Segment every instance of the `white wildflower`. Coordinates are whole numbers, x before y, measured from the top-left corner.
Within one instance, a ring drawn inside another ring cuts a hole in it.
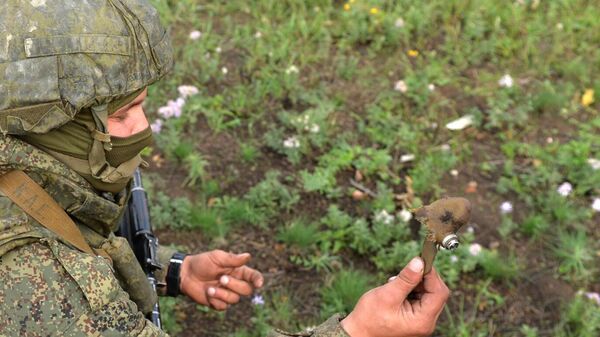
[[[511,87],[514,85],[514,81],[510,74],[504,74],[506,75],[502,76],[498,82],[498,84],[502,87],[510,88]]]
[[[405,26],[405,21],[401,18],[399,18],[395,20],[394,26],[397,28],[401,28]]]
[[[468,233],[472,233],[471,234],[475,232],[475,230],[473,226],[468,226],[466,230]]]
[[[182,112],[182,109],[185,104],[185,100],[181,97],[176,100],[170,100],[168,101],[166,106],[160,107],[158,110],[158,114],[162,116],[162,117],[166,119],[170,118],[175,117],[177,118],[181,116]]]
[[[562,22],[560,22],[556,24],[556,27],[557,29],[562,31],[564,28],[564,26]]]
[[[403,163],[409,162],[414,160],[415,159],[415,155],[413,154],[405,154],[400,157],[400,162]]]
[[[599,160],[595,158],[591,158],[587,160],[588,164],[592,167],[593,170],[599,170],[600,168],[600,160]]]
[[[189,37],[191,40],[196,40],[200,38],[201,38],[202,34],[200,31],[196,30],[190,32]]]
[[[262,37],[262,33],[259,31],[257,31],[254,36],[256,39],[260,39]]]
[[[163,118],[167,119],[173,117],[175,113],[174,112],[173,108],[171,106],[167,105],[167,106],[160,107],[158,110],[158,114],[162,116]]]
[[[221,53],[222,52],[222,48],[220,47],[216,47],[215,52],[217,53]]]
[[[561,196],[565,197],[571,194],[573,187],[572,189],[572,184],[568,182],[564,182],[564,183],[560,185],[557,189],[557,191]]]
[[[228,68],[226,67],[222,67],[221,70],[221,71],[225,76],[228,72]]]
[[[398,217],[404,222],[407,222],[411,220],[412,218],[413,217],[411,212],[405,209],[403,209],[398,213]]]
[[[591,206],[594,211],[599,212],[600,212],[600,197],[597,197],[593,199],[592,206]]]
[[[477,243],[474,243],[469,246],[469,253],[473,256],[478,256],[482,251],[482,247],[481,245]]]
[[[295,74],[299,73],[299,69],[295,65],[291,65],[286,69],[285,73],[289,75],[290,74]]]
[[[182,85],[178,87],[178,92],[180,93],[181,97],[185,99],[186,98],[190,96],[192,96],[198,93],[199,93],[199,89],[197,87],[190,85]]]
[[[458,257],[456,255],[452,255],[450,256],[450,260],[453,264],[454,263],[458,262]]]
[[[440,146],[440,148],[442,151],[447,152],[451,150],[451,148],[449,144],[445,143]]]
[[[405,81],[404,80],[400,80],[396,82],[395,81],[394,90],[398,91],[402,93],[406,93],[408,91],[408,87]]]
[[[375,221],[380,222],[384,224],[389,225],[393,222],[394,218],[394,216],[389,214],[386,210],[383,210],[375,214]]]
[[[446,128],[450,130],[461,130],[473,124],[474,120],[474,119],[473,115],[465,115],[465,116],[450,122],[446,124]]]
[[[320,126],[317,124],[312,124],[312,125],[309,129],[310,132],[313,133],[318,133],[320,130]]]
[[[584,294],[587,298],[596,302],[596,304],[600,305],[600,294],[596,292],[585,292]]]
[[[500,206],[500,212],[503,214],[513,213],[513,205],[512,203],[508,201],[504,201]]]
[[[455,169],[453,169],[450,171],[450,175],[454,177],[457,177],[459,175],[459,171]]]
[[[161,119],[157,119],[157,120],[153,122],[150,126],[153,133],[160,133],[161,130],[163,125],[163,121]]]
[[[432,92],[434,91],[436,87],[435,84],[432,83],[428,85],[428,89],[431,93]]]
[[[284,139],[283,146],[286,148],[298,148],[300,145],[300,141],[295,136],[291,136],[293,137],[290,137],[285,140]]]

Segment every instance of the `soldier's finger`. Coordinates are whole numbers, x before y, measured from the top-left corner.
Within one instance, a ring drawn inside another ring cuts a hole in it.
[[[240,295],[247,296],[252,294],[253,290],[252,286],[247,282],[228,275],[222,275],[219,281],[222,286]]]
[[[227,268],[233,268],[240,267],[244,265],[251,259],[251,255],[249,253],[235,254],[227,252],[220,250],[216,250],[212,252],[214,260],[222,267]]]
[[[210,298],[209,303],[210,305],[213,309],[221,311],[226,310],[229,306],[227,303],[221,300],[214,298]]]
[[[231,275],[241,280],[243,280],[251,284],[256,288],[261,288],[264,283],[264,279],[262,273],[252,268],[246,266],[242,266],[244,267],[237,268]]]
[[[439,314],[443,308],[449,296],[450,292],[447,286],[439,276],[434,268],[432,268],[431,272],[424,276],[423,285],[424,291],[421,299],[421,303],[424,310],[431,314]]]
[[[240,296],[232,291],[225,288],[217,287],[210,287],[207,292],[209,297],[209,298],[213,298],[221,300],[229,304],[234,304],[239,302],[240,298]]]
[[[424,265],[422,259],[418,257],[414,257],[409,263],[397,276],[395,279],[387,283],[380,288],[384,291],[393,299],[402,304],[408,295],[419,283],[422,279],[422,274]]]

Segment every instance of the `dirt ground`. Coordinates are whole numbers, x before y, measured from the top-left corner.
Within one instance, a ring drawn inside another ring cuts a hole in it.
[[[556,262],[549,260],[541,245],[532,244],[525,238],[515,236],[502,241],[497,231],[500,221],[498,205],[502,202],[494,188],[499,174],[482,172],[477,165],[483,153],[488,161],[501,163],[502,157],[499,145],[490,134],[474,132],[466,136],[472,145],[473,159],[458,169],[458,175],[445,174],[441,186],[448,195],[459,195],[467,197],[473,204],[472,226],[475,232],[477,242],[487,247],[497,247],[502,252],[512,247],[525,264],[523,273],[510,285],[492,283],[488,290],[501,294],[505,300],[504,305],[493,308],[484,303],[474,303],[476,296],[475,288],[467,285],[478,283],[479,272],[461,276],[461,290],[454,290],[448,305],[450,313],[462,315],[465,320],[476,320],[487,323],[491,330],[502,336],[516,334],[521,324],[538,327],[541,335],[549,333],[553,323],[559,318],[560,303],[571,296],[575,290],[565,282],[555,277]],[[318,287],[324,280],[325,275],[309,270],[305,270],[289,262],[292,251],[277,241],[271,231],[255,229],[248,230],[238,229],[223,242],[210,242],[198,232],[187,232],[162,230],[158,233],[162,243],[174,243],[185,246],[193,253],[216,248],[239,252],[248,251],[254,256],[251,265],[264,272],[266,281],[265,290],[275,290],[284,287],[292,292],[291,297],[302,306],[295,309],[299,321],[307,320],[313,322],[318,318],[319,298]],[[261,181],[267,169],[276,169],[284,172],[293,170],[290,163],[282,156],[263,148],[260,159],[251,164],[244,163],[238,154],[239,148],[234,136],[226,133],[214,134],[200,121],[196,129],[202,140],[198,145],[199,150],[209,161],[208,174],[214,179],[224,176],[230,179],[220,181],[223,195],[241,196],[251,187]],[[242,327],[252,328],[252,306],[249,298],[244,298],[241,303],[231,308],[221,315],[199,311],[196,305],[186,300],[176,314],[184,327],[179,336],[224,336]],[[568,137],[568,131],[562,121],[538,120],[540,126],[521,136],[533,142],[544,142],[549,137]],[[303,194],[297,213],[325,210],[328,204],[327,199],[317,194]],[[175,166],[152,167],[152,171],[159,171],[169,186],[180,186],[184,173]],[[477,181],[477,192],[467,194],[465,189],[470,181]],[[350,257],[355,264],[371,266],[365,258]],[[187,192],[177,189],[169,192],[173,197]],[[517,203],[515,218],[520,218]],[[444,321],[449,317],[443,313],[440,319]],[[560,130],[551,135],[546,130]]]

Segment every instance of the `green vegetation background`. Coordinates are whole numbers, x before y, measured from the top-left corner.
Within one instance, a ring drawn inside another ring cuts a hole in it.
[[[408,1],[309,1],[275,0],[246,1],[152,0],[171,30],[176,52],[175,72],[151,90],[146,108],[156,131],[157,145],[145,154],[152,167],[146,178],[152,198],[153,222],[167,242],[193,250],[216,248],[253,251],[257,267],[266,268],[267,286],[253,301],[247,300],[223,314],[217,314],[181,299],[162,299],[165,325],[176,336],[263,336],[270,326],[301,330],[316,324],[333,313],[351,310],[359,295],[395,273],[420,250],[421,234],[407,218],[407,210],[445,195],[467,195],[475,204],[474,222],[461,236],[463,243],[456,252],[440,252],[435,265],[454,292],[438,327],[437,336],[600,336],[599,212],[592,207],[600,194],[600,131],[600,50],[600,7],[598,1],[568,0],[469,1],[465,0]],[[446,123],[467,115],[473,124],[461,130],[448,130]],[[200,90],[179,103],[175,100],[193,89],[177,89],[186,84]],[[298,287],[294,277],[310,287]]]

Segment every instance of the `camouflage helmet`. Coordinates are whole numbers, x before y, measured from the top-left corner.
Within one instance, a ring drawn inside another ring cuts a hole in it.
[[[0,132],[4,135],[43,135],[70,122],[84,109],[92,112],[93,119],[90,131],[94,143],[91,147],[88,171],[95,177],[105,180],[114,180],[114,170],[107,170],[104,151],[110,151],[110,139],[107,128],[107,120],[111,104],[136,94],[172,69],[173,59],[169,35],[160,22],[157,10],[146,0],[2,0],[0,5]]]

